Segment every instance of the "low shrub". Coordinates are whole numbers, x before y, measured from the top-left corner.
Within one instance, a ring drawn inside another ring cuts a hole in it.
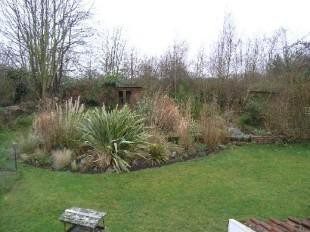
[[[21,158],[24,162],[32,165],[38,167],[50,167],[52,162],[50,154],[47,153],[40,149],[36,149],[33,153],[29,154],[21,154]]]
[[[276,134],[284,135],[288,140],[310,139],[310,118],[306,108],[310,107],[310,82],[304,82],[300,79],[295,82],[291,82],[286,88],[281,91],[270,100],[265,112],[265,124],[266,128]],[[291,78],[295,78],[294,74]]]
[[[150,144],[149,149],[149,153],[152,161],[157,162],[155,163],[160,163],[165,162],[168,158],[166,149],[164,145],[159,143],[153,143],[155,144]]]
[[[264,113],[265,103],[264,99],[256,98],[252,98],[250,99],[249,99],[245,106],[244,111],[240,118],[240,126],[245,129],[247,128],[245,127],[263,127],[264,119]]]
[[[30,154],[34,153],[35,150],[41,146],[42,142],[39,137],[32,133],[30,133],[25,136],[20,137],[19,141],[20,147],[20,152],[26,154]]]
[[[149,159],[150,160],[152,165],[154,164],[158,164],[163,163],[169,159],[170,152],[169,149],[169,144],[165,137],[163,135],[162,136],[160,132],[154,130],[150,132],[150,136],[148,139],[148,144],[149,144],[147,152],[148,152],[147,159]]]
[[[27,128],[31,126],[33,121],[33,115],[23,115],[18,117],[14,120],[13,125],[13,129],[20,129]]]
[[[175,158],[174,155],[178,155],[182,153],[183,149],[178,145],[170,142],[169,143],[167,139],[160,131],[152,130],[148,139],[148,151],[147,149],[148,154],[144,157],[149,160],[150,160],[152,165],[155,164],[161,164],[166,162],[167,161],[171,158]]]

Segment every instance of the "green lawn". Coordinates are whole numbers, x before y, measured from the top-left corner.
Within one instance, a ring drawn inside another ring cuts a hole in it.
[[[63,172],[57,172],[29,167],[22,167],[20,171],[20,178],[7,194],[0,195],[0,231],[40,231],[48,232],[63,231],[63,225],[58,221],[58,217],[64,209],[74,206],[103,210],[108,213],[106,223],[110,231],[131,231],[135,232],[154,231],[227,231],[227,219],[232,218],[242,220],[250,217],[269,218],[285,218],[289,216],[300,217],[310,216],[310,144],[301,144],[297,145],[249,145],[241,147],[232,147],[215,155],[197,160],[174,164],[165,167],[145,170],[123,174],[98,174],[94,175]]]
[[[16,137],[17,132],[10,130],[12,131],[5,130],[0,128],[0,170],[6,170],[6,169],[13,170],[15,169],[15,164],[12,160],[8,161],[7,159],[10,155],[11,151],[10,151],[12,143]],[[0,171],[0,196],[5,192],[7,192],[14,184],[16,180],[20,177],[20,173],[15,174],[14,172],[2,172]],[[2,215],[0,213],[0,219]]]

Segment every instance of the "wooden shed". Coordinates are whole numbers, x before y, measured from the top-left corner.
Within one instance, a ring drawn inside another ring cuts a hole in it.
[[[115,88],[116,88],[118,99],[118,103],[119,105],[130,104],[130,105],[135,104],[139,101],[142,96],[143,90],[142,86],[137,85],[133,83],[127,82],[122,82],[117,84],[116,84]]]
[[[128,80],[124,80],[114,83],[102,83],[98,82],[90,83],[84,80],[75,82],[71,87],[67,88],[64,92],[63,98],[68,99],[72,97],[76,100],[80,95],[81,102],[87,105],[92,106],[102,106],[102,103],[109,108],[113,108],[117,105],[121,106],[126,104],[133,105],[137,103],[141,99],[143,92],[143,88],[139,85],[132,81]]]

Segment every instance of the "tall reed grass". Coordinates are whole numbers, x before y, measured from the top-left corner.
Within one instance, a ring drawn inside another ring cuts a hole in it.
[[[225,143],[228,134],[226,122],[221,116],[218,108],[216,104],[211,104],[209,105],[205,104],[201,112],[199,122],[199,127],[201,135],[203,141],[209,148],[213,149],[220,144]]]

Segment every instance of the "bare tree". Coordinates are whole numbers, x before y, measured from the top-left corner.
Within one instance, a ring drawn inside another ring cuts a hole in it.
[[[2,0],[0,4],[2,11],[2,33],[7,39],[11,45],[12,50],[18,58],[19,64],[29,70],[37,94],[39,98],[43,98],[47,96],[56,94],[59,90],[64,75],[67,70],[70,59],[70,53],[79,45],[83,44],[83,37],[86,36],[86,31],[81,28],[81,23],[89,17],[89,12],[81,9],[81,0]]]
[[[131,48],[129,52],[125,51],[125,55],[123,67],[123,73],[125,77],[125,78],[129,78],[132,79],[138,77],[139,73],[139,68],[141,61],[141,60],[138,56],[138,55],[137,51],[133,48]]]
[[[170,87],[173,87],[174,93],[175,97],[176,96],[178,85],[178,80],[183,79],[181,78],[189,77],[187,59],[188,48],[187,44],[183,41],[184,42],[175,42],[166,52],[160,59],[159,64],[159,72],[160,78],[167,78],[169,82]]]
[[[126,45],[126,41],[123,39],[122,32],[121,28],[117,28],[112,31],[112,33],[108,32],[106,32],[102,46],[102,57],[101,61],[103,68],[103,72],[105,75],[114,74],[119,74],[123,71],[125,59]]]
[[[255,41],[249,40],[247,43],[245,48],[245,52],[243,55],[243,65],[244,67],[242,71],[244,71],[245,74],[248,75],[252,76],[259,71],[259,66],[258,68],[259,63],[260,47],[260,41],[257,39],[253,40]]]
[[[155,57],[143,57],[139,63],[138,68],[138,77],[140,77],[147,80],[152,79],[159,77],[159,71],[158,59]]]
[[[14,67],[15,65],[15,58],[13,53],[12,55],[12,52],[5,44],[1,43],[0,44],[0,64],[1,66],[5,66]]]
[[[215,46],[214,51],[210,58],[210,64],[209,69],[211,74],[222,79],[227,79],[230,75],[232,71],[233,63],[236,53],[236,49],[240,41],[236,39],[235,30],[231,15],[226,15],[224,21],[223,28],[218,40]]]
[[[200,49],[197,54],[196,58],[193,62],[194,68],[193,66],[194,77],[198,78],[202,78],[207,76],[207,69],[206,71],[207,63],[207,58],[206,53],[204,49]]]

